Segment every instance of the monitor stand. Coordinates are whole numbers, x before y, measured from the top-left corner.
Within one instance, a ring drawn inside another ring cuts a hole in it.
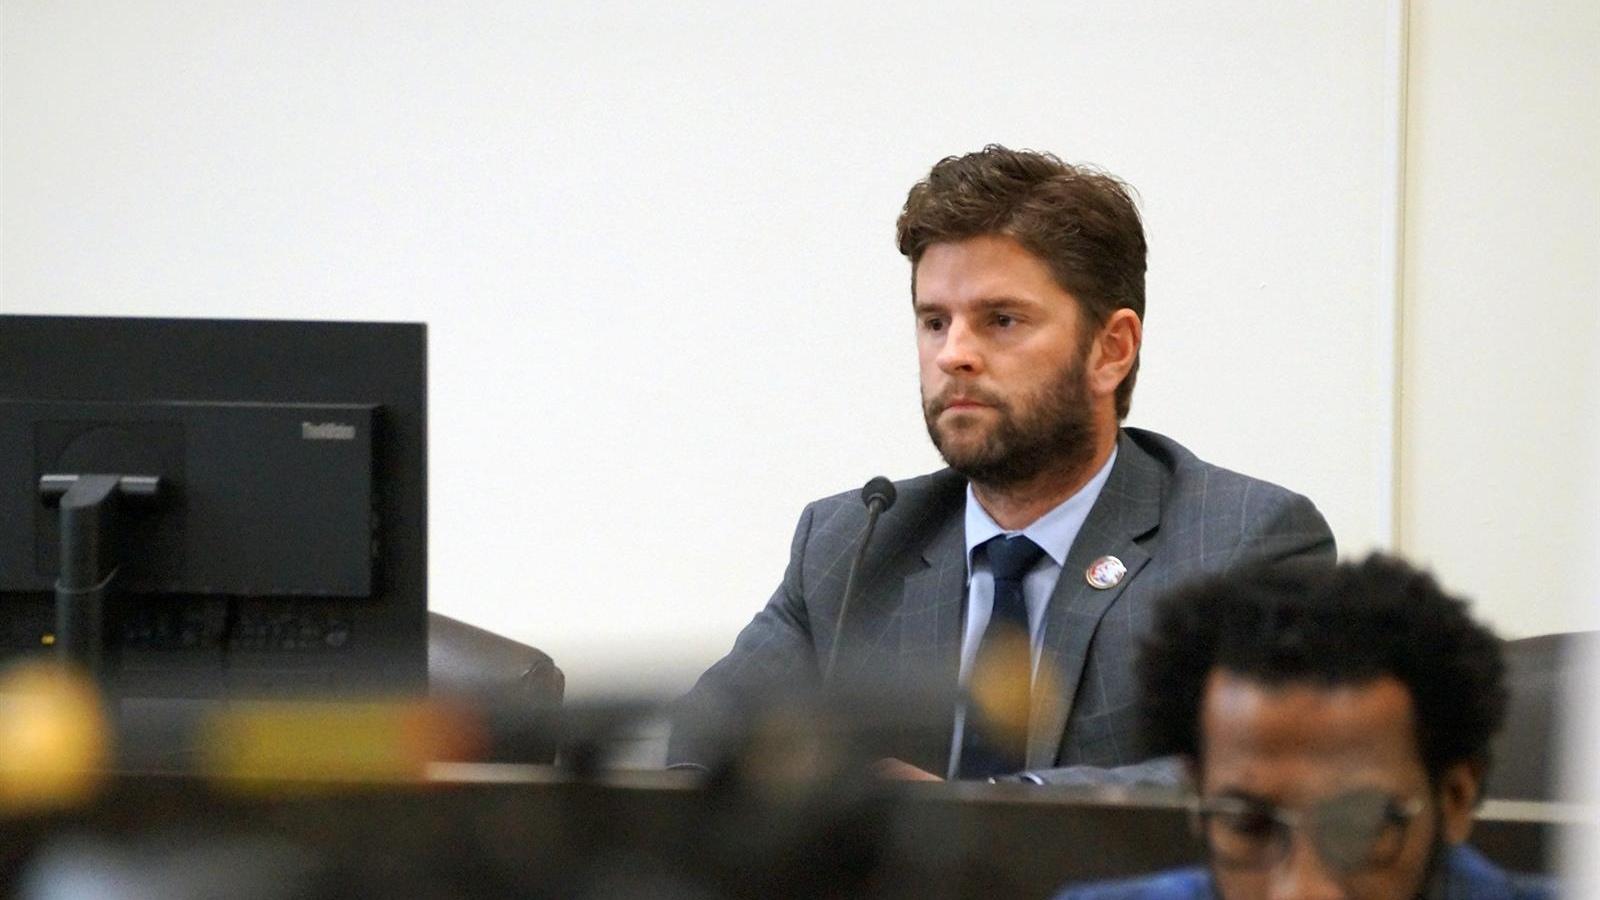
[[[40,478],[39,492],[46,506],[58,508],[60,527],[60,572],[55,585],[56,651],[63,661],[80,667],[99,683],[105,680],[105,609],[120,562],[118,528],[123,506],[151,506],[160,496],[161,479],[153,476],[103,474],[47,474]]]

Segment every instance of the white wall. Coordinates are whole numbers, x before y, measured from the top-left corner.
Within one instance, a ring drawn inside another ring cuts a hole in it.
[[[0,74],[0,309],[10,312],[427,320],[431,328],[431,591],[433,607],[546,648],[566,670],[574,697],[635,685],[671,694],[720,653],[777,582],[800,505],[880,473],[905,477],[938,465],[918,418],[905,263],[892,248],[893,221],[908,186],[939,157],[998,141],[1102,164],[1140,189],[1152,248],[1146,356],[1131,422],[1175,435],[1211,460],[1291,485],[1319,502],[1347,552],[1391,543],[1394,514],[1395,125],[1399,106],[1395,3],[1046,4],[1004,16],[957,4],[711,4],[416,2],[5,2]]]

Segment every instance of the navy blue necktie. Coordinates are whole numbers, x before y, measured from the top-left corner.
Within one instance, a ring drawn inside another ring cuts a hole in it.
[[[983,544],[994,581],[993,611],[968,676],[966,711],[958,778],[969,779],[1016,773],[1025,766],[1028,718],[1031,699],[1032,655],[1028,615],[1022,589],[1023,579],[1045,552],[1028,538],[1019,535],[994,537]]]

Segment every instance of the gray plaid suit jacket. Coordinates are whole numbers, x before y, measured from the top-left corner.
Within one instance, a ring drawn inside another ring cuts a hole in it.
[[[1176,442],[1151,432],[1125,427],[1119,436],[1117,461],[1070,551],[1045,615],[1043,643],[1036,684],[1054,682],[1060,690],[1034,692],[1027,756],[1028,769],[1048,780],[1056,767],[1118,767],[1140,761],[1134,656],[1159,598],[1188,579],[1254,562],[1335,559],[1334,539],[1324,519],[1308,499],[1283,488],[1203,462]],[[859,590],[840,633],[834,627],[849,567],[867,515],[855,490],[811,503],[801,515],[783,582],[763,610],[740,633],[731,652],[708,670],[677,706],[667,764],[714,762],[729,711],[768,691],[816,682],[835,640],[842,642],[834,687],[955,690],[967,594],[964,531],[965,480],[950,469],[897,483],[897,503],[882,516],[861,570]],[[954,709],[937,729],[910,733],[891,753],[938,775],[947,771]],[[1128,571],[1114,588],[1097,591],[1083,577],[1090,563],[1103,555],[1117,556]]]

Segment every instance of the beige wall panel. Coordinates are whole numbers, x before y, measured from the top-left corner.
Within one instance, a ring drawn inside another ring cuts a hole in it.
[[[1400,488],[1401,549],[1433,565],[1447,584],[1476,598],[1488,616],[1509,636],[1600,627],[1600,416],[1600,368],[1600,55],[1600,5],[1589,0],[1553,3],[1416,3],[1411,18]]]

